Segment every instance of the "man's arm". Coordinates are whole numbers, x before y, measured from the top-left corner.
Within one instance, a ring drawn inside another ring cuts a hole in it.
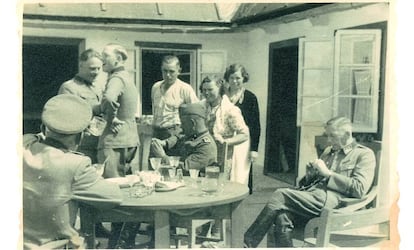
[[[107,84],[106,90],[105,91],[103,95],[102,103],[101,104],[101,109],[105,115],[109,118],[109,122],[110,121],[115,117],[120,104],[118,102],[118,97],[123,93],[124,87],[124,83],[121,78],[117,77],[113,77]]]
[[[73,194],[73,199],[83,202],[96,207],[104,209],[108,209],[114,207],[118,205],[122,202],[122,194],[118,185],[105,180],[100,176],[98,174],[95,168],[89,164],[89,161],[85,160],[80,163],[80,167],[77,168],[72,186]]]
[[[371,186],[375,173],[376,161],[374,153],[370,149],[366,148],[360,154],[357,158],[357,160],[350,176],[342,175],[342,174],[333,172],[330,176],[327,186],[330,189],[336,191],[345,195],[351,198],[361,198],[367,193]]]

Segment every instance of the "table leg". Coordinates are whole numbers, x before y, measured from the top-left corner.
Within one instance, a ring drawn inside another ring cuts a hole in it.
[[[83,237],[85,238],[86,248],[90,249],[94,249],[95,247],[95,226],[93,213],[91,209],[88,206],[84,205],[80,205],[80,222],[81,230],[83,233]]]
[[[242,248],[243,246],[243,234],[244,236],[243,227],[243,217],[244,219],[241,203],[242,203],[240,200],[239,202],[235,202],[231,204],[231,214],[231,239],[230,243],[232,248]]]
[[[170,248],[170,232],[169,215],[169,211],[158,210],[156,211],[155,212],[154,218],[155,242],[155,247],[156,249],[161,248],[163,249]]]

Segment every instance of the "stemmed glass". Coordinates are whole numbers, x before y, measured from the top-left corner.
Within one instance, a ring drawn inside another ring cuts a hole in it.
[[[179,163],[179,161],[180,157],[178,156],[169,156],[169,161],[170,165],[173,169],[170,171],[169,172],[170,178],[175,178],[176,174],[176,168],[178,167]]]
[[[155,171],[159,172],[159,167],[160,169],[161,165],[162,158],[158,158],[152,157],[154,158],[150,158],[150,162],[152,167]]]

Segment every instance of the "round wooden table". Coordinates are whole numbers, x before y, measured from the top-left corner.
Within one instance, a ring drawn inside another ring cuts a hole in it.
[[[240,208],[240,204],[243,199],[248,196],[248,186],[232,182],[226,182],[218,192],[211,196],[203,196],[200,188],[191,186],[189,177],[185,177],[186,186],[167,192],[153,192],[152,194],[142,198],[133,198],[129,197],[129,188],[123,188],[124,199],[121,205],[109,210],[99,210],[87,205],[82,205],[80,208],[81,230],[84,234],[88,248],[94,248],[95,235],[94,228],[94,224],[98,222],[127,222],[131,221],[144,222],[153,222],[155,233],[155,248],[170,248],[170,225],[179,226],[187,223],[195,219],[227,219],[231,221],[231,226],[230,241],[231,247],[241,248],[243,240],[243,215]]]

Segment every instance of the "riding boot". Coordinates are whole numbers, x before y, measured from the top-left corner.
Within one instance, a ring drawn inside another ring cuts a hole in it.
[[[135,239],[140,227],[140,223],[132,222],[125,222],[120,233],[118,241],[115,247],[117,249],[131,249],[135,248]]]
[[[244,245],[249,248],[253,248],[257,247],[264,237],[275,220],[277,212],[277,210],[273,210],[271,209],[267,206],[266,205],[253,223],[244,235]]]
[[[293,228],[292,228],[289,226],[285,226],[278,228],[279,227],[275,227],[274,233],[275,243],[275,247],[278,248],[289,247],[293,247],[292,236],[293,232]]]
[[[108,249],[114,249],[118,241],[121,229],[122,229],[123,223],[121,222],[117,222],[115,223],[111,223],[111,234],[109,238],[108,239]]]
[[[95,236],[101,238],[109,238],[111,233],[110,232],[110,231],[105,228],[102,223],[96,223],[95,226]]]
[[[294,227],[292,222],[290,218],[289,217],[288,213],[284,212],[283,212],[277,216],[275,224],[274,231],[275,247],[293,247],[292,236]]]

